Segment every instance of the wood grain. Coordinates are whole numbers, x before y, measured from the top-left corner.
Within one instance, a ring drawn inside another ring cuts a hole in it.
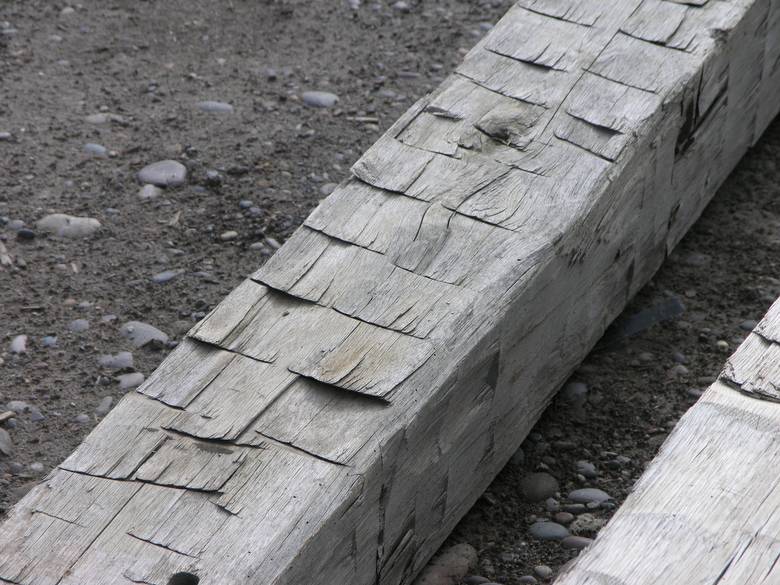
[[[248,278],[194,328],[142,387],[125,397],[64,463],[17,505],[0,528],[0,580],[20,584],[166,584],[174,572],[191,572],[203,585],[333,583],[397,585],[409,583],[519,445],[550,399],[630,298],[648,280],[780,107],[780,0],[622,0],[520,0],[438,88],[412,106],[354,166],[351,175],[314,212],[268,264]],[[761,332],[749,357],[732,361],[729,380],[748,394],[772,398],[777,390],[765,381],[775,370],[755,370],[754,355],[769,356],[776,340]]]

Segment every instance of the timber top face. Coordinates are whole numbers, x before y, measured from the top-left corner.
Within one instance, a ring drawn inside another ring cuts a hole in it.
[[[777,111],[780,4],[777,0],[620,0],[521,0],[434,93],[420,100],[352,167],[353,176],[325,200],[267,264],[238,287],[196,327],[137,392],[127,396],[64,463],[16,506],[0,529],[0,582],[28,585],[167,584],[173,575],[206,585],[336,583],[396,585],[409,582],[514,451],[557,388],[694,221],[719,184]]]

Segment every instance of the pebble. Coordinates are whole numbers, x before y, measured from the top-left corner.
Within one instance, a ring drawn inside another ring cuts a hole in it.
[[[133,356],[131,352],[123,351],[114,355],[106,354],[99,356],[98,362],[101,367],[113,369],[124,369],[133,367]]]
[[[554,515],[554,520],[558,523],[563,525],[567,525],[572,522],[575,518],[574,514],[567,512],[559,512]]]
[[[0,132],[0,142],[10,141],[12,138],[12,134],[9,132],[2,131],[4,132]]]
[[[338,185],[335,183],[326,183],[320,187],[320,193],[324,196],[328,196],[335,190]]]
[[[21,414],[26,412],[30,410],[30,406],[27,402],[19,400],[11,400],[6,405],[6,409],[12,411],[17,414]]]
[[[586,400],[588,392],[588,386],[581,382],[568,382],[560,392],[559,397],[564,401],[578,404],[582,404]]]
[[[74,418],[75,422],[79,424],[85,424],[89,423],[91,419],[90,418],[87,414],[81,413]]]
[[[540,473],[532,473],[522,478],[520,482],[520,488],[522,493],[527,500],[533,502],[537,502],[545,500],[555,495],[559,488],[558,482],[552,475],[542,472]]]
[[[150,343],[156,343],[162,345],[166,345],[170,337],[152,325],[143,322],[135,321],[130,321],[123,324],[120,329],[120,334],[129,340],[136,347],[142,347]]]
[[[146,184],[139,190],[138,194],[138,198],[142,200],[148,200],[155,199],[162,194],[162,189],[154,185],[150,184]]]
[[[739,327],[743,330],[746,331],[751,331],[757,327],[758,323],[758,322],[754,320],[746,320],[741,323]]]
[[[561,542],[562,547],[568,549],[581,550],[585,548],[590,545],[593,541],[592,539],[580,536],[568,536],[562,539]]]
[[[6,456],[10,456],[13,454],[14,448],[10,435],[5,429],[0,428],[0,453]]]
[[[490,583],[490,580],[482,576],[476,575],[469,575],[463,579],[462,584],[465,585],[484,585]]]
[[[41,343],[43,347],[52,348],[56,347],[57,345],[58,338],[55,336],[46,336],[41,339]]]
[[[139,386],[144,382],[145,378],[143,374],[138,372],[123,374],[117,377],[120,387],[123,390],[135,388]]]
[[[533,585],[539,582],[537,580],[534,576],[528,575],[524,575],[526,576],[522,576],[517,579],[517,583],[521,585]]]
[[[553,513],[560,511],[560,504],[557,499],[553,498],[548,498],[545,502],[545,507],[548,512]]]
[[[232,113],[234,110],[233,106],[227,103],[219,101],[203,101],[196,104],[198,109],[204,112],[211,113]]]
[[[338,96],[330,92],[318,91],[306,91],[302,95],[303,102],[310,107],[323,108],[328,108],[334,106],[339,100]]]
[[[719,340],[716,342],[716,346],[719,351],[724,352],[724,353],[729,351],[729,345],[727,341],[723,340]]]
[[[101,225],[97,219],[85,217],[78,217],[59,213],[47,215],[36,223],[37,228],[42,231],[53,234],[57,236],[69,238],[81,238],[90,236],[100,229]]]
[[[45,468],[43,464],[39,462],[34,462],[28,466],[29,471],[33,473],[33,474],[40,475],[44,473],[45,472]]]
[[[27,351],[27,341],[28,339],[27,335],[16,335],[12,340],[9,347],[10,352],[18,354],[23,353]]]
[[[543,565],[539,565],[534,567],[533,571],[538,577],[542,579],[546,579],[550,578],[553,574],[553,570],[549,566]]]
[[[682,364],[678,364],[674,366],[669,370],[669,376],[675,378],[680,378],[685,377],[689,375],[689,369]]]
[[[34,231],[28,228],[22,228],[17,231],[17,238],[24,240],[30,240],[34,239],[36,235]]]
[[[37,407],[31,406],[30,409],[30,420],[33,422],[39,422],[47,418],[43,414]]]
[[[232,230],[224,232],[219,236],[221,241],[228,241],[236,239],[238,237],[238,233],[235,231]]]
[[[535,538],[542,540],[562,540],[570,535],[569,531],[563,526],[554,522],[546,521],[539,521],[531,525],[528,532]]]
[[[434,557],[422,571],[417,579],[416,583],[428,585],[458,585],[472,567],[476,566],[478,561],[477,551],[470,545],[465,543],[460,543],[443,550]]]
[[[242,209],[248,209],[253,207],[254,206],[254,202],[250,200],[241,200],[239,203],[239,207]]]
[[[171,187],[183,185],[186,181],[187,173],[186,167],[178,161],[170,160],[163,160],[146,166],[137,174],[138,182],[152,184],[161,187]]]
[[[598,473],[594,464],[588,461],[582,460],[576,462],[576,472],[588,479],[593,479],[597,477]]]
[[[95,410],[95,415],[102,418],[110,411],[114,399],[110,396],[105,396],[101,401]]]
[[[611,496],[602,490],[597,488],[583,488],[570,492],[567,497],[570,500],[577,503],[586,504],[592,502],[601,503],[612,499]]]
[[[578,535],[598,532],[606,523],[606,519],[598,518],[589,513],[585,513],[577,517],[573,520],[569,526],[569,529],[573,534]]]
[[[392,7],[396,10],[400,11],[401,12],[409,12],[410,10],[410,5],[404,0],[398,0],[397,2],[393,3]]]
[[[181,269],[177,269],[175,270],[167,270],[156,274],[151,277],[152,281],[157,284],[163,284],[169,282],[184,273],[185,271]]]
[[[104,158],[108,158],[109,154],[108,149],[100,144],[92,143],[85,144],[83,149],[85,153],[95,157]]]
[[[523,465],[525,461],[525,454],[522,448],[518,448],[512,456],[510,457],[509,464],[515,466],[519,467]]]
[[[114,122],[122,124],[125,122],[125,119],[121,116],[115,114],[107,113],[96,113],[98,114],[93,114],[86,117],[85,120],[88,123],[98,125],[105,124],[110,122]]]
[[[90,326],[89,321],[85,319],[77,319],[72,321],[68,324],[68,328],[71,332],[80,333],[88,330]]]

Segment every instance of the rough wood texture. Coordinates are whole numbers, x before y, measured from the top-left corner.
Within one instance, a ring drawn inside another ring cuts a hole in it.
[[[520,443],[552,395],[690,226],[723,179],[778,110],[780,0],[620,0],[521,0],[434,93],[418,102],[353,167],[353,176],[329,196],[267,265],[242,284],[201,323],[137,392],[127,396],[60,467],[18,504],[0,529],[0,581],[28,585],[165,584],[175,572],[195,573],[203,585],[333,583],[392,585],[409,583]],[[756,393],[773,392],[750,378]]]
[[[695,406],[685,414],[631,494],[590,548],[556,581],[556,585],[659,584],[755,585],[780,583],[780,547],[777,536],[780,529],[780,482],[776,464],[780,464],[780,407],[777,390],[780,386],[780,301],[776,302],[765,318],[728,361],[718,380],[709,388]]]

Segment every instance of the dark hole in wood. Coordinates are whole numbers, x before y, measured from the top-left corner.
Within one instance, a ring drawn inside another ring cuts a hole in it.
[[[199,581],[199,577],[191,573],[187,572],[180,572],[171,576],[169,580],[167,585],[198,585]]]

